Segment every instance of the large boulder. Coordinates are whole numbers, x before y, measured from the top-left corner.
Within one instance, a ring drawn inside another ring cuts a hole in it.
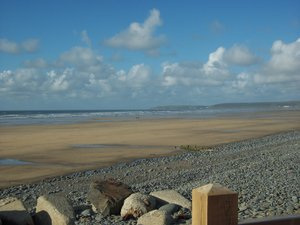
[[[105,180],[95,181],[91,183],[89,192],[88,197],[88,199],[91,203],[94,211],[99,212],[104,216],[115,214],[115,215],[120,214],[120,211],[124,201],[132,192],[129,186],[120,182],[116,181],[112,179],[108,179],[110,180]]]
[[[168,225],[172,224],[172,218],[167,212],[159,210],[153,210],[143,215],[138,219],[137,224],[140,225]]]
[[[74,211],[70,202],[66,197],[60,194],[53,194],[51,195],[46,195],[40,196],[37,200],[36,212],[35,219],[35,223],[41,225],[73,225],[75,221],[75,216]]]
[[[133,193],[135,194],[131,194],[129,197],[125,199],[123,206],[121,210],[121,216],[125,219],[133,217],[133,218],[137,218],[150,211],[154,209],[156,205],[156,203],[155,198],[149,195],[144,194],[140,193]]]
[[[22,202],[16,198],[10,197],[3,199],[0,200],[0,224],[22,225],[32,225],[34,224],[32,219],[30,215],[27,211]]]
[[[164,190],[160,191],[152,192],[149,194],[157,198],[161,201],[167,203],[171,203],[176,204],[182,207],[187,208],[191,210],[191,201],[190,201],[183,196],[181,194],[174,190]]]

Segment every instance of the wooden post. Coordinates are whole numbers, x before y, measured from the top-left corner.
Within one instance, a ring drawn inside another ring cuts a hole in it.
[[[209,184],[192,190],[192,225],[238,225],[238,194],[220,185],[216,184]]]

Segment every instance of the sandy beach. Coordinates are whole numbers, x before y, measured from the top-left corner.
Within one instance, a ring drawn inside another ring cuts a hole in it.
[[[253,138],[283,131],[300,129],[300,111],[287,111],[285,112],[257,113],[247,116],[230,116],[219,118],[197,119],[188,118],[184,119],[146,119],[109,121],[107,122],[95,121],[83,123],[59,125],[38,125],[4,126],[0,127],[0,159],[8,158],[32,162],[34,164],[13,166],[0,166],[0,187],[35,181],[47,177],[61,175],[78,171],[107,166],[117,162],[130,160],[138,158],[155,157],[159,155],[165,155],[172,154],[179,150],[178,145],[192,145],[207,146]]]

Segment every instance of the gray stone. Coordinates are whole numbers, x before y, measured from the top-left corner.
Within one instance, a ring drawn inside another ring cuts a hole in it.
[[[83,217],[88,217],[92,215],[92,210],[90,209],[86,209],[79,214]]]
[[[292,206],[288,206],[287,209],[286,209],[289,214],[292,214],[294,210],[294,207]]]
[[[298,203],[298,197],[296,196],[292,196],[292,200],[294,203]]]
[[[99,222],[103,219],[103,215],[99,214],[97,215],[96,215],[95,219],[98,223]]]
[[[53,195],[48,195],[40,196],[37,200],[36,212],[35,219],[36,223],[40,225],[73,225],[75,220],[75,216],[74,211],[69,200],[64,196],[60,194],[51,194]]]
[[[104,216],[110,215],[113,214],[119,214],[124,201],[126,197],[128,197],[132,192],[129,186],[120,182],[114,181],[116,180],[108,179],[110,180],[106,180],[94,181],[90,186],[90,191],[89,189],[88,199],[91,203],[94,211],[99,212]]]
[[[171,203],[179,205],[185,208],[191,209],[191,201],[190,201],[176,191],[174,190],[164,190],[160,191],[152,192],[149,194],[159,199],[168,203]]]
[[[32,225],[34,224],[32,219],[30,215],[27,211],[22,202],[16,198],[10,197],[3,199],[0,200],[0,219],[3,224],[7,224],[26,225]]]
[[[175,204],[168,204],[161,206],[159,209],[159,210],[164,211],[168,214],[172,215],[173,213],[177,212],[180,208],[180,206]]]
[[[246,203],[242,202],[244,203],[241,203],[240,207],[239,205],[239,211],[244,211],[248,209],[248,205],[247,207]]]
[[[172,222],[172,217],[164,211],[158,210],[153,210],[143,215],[138,219],[137,224],[140,225],[170,225]]]
[[[121,210],[121,214],[122,218],[127,219],[132,217],[137,218],[150,211],[154,209],[156,205],[156,203],[155,198],[149,195],[144,194],[140,193],[133,193],[135,194],[131,194],[128,198],[125,199],[123,206]]]

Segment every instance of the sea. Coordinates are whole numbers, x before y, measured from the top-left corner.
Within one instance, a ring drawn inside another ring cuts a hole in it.
[[[205,118],[218,117],[230,115],[235,115],[246,116],[258,112],[287,111],[300,111],[300,101],[292,101],[294,102],[248,103],[232,103],[220,104],[209,106],[161,106],[149,109],[129,110],[49,110],[15,111],[0,111],[0,126],[23,125],[55,124],[65,124],[91,121],[104,122],[119,120],[138,119],[165,118]]]

